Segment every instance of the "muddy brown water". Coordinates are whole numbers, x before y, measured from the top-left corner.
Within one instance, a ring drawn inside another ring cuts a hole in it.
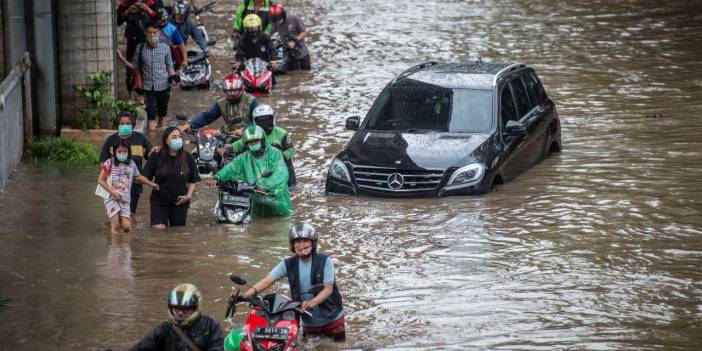
[[[337,276],[347,312],[349,347],[404,349],[500,349],[699,350],[702,345],[702,89],[702,5],[697,1],[438,1],[286,1],[290,11],[301,14],[310,28],[314,71],[283,76],[271,96],[262,99],[276,108],[279,124],[291,131],[297,150],[295,163],[300,184],[293,192],[294,219],[264,219],[245,226],[216,225],[210,213],[216,191],[199,185],[186,227],[157,232],[148,228],[148,193],[141,198],[138,227],[134,234],[111,237],[106,227],[104,209],[94,194],[96,169],[60,169],[29,161],[19,167],[10,186],[0,196],[0,294],[12,296],[12,304],[0,311],[2,349],[125,349],[165,317],[166,292],[182,280],[197,284],[204,296],[204,311],[222,320],[232,271],[256,281],[288,253],[286,234],[292,220],[310,219],[322,233],[321,248],[335,257]],[[364,115],[385,83],[405,68],[424,60],[463,61],[480,57],[492,61],[518,61],[533,65],[542,77],[562,119],[564,150],[487,196],[405,200],[324,195],[324,177],[330,159],[353,134],[342,127],[345,116]],[[202,16],[216,39],[215,77],[221,77],[231,56],[227,39],[232,1],[218,1],[215,13]],[[170,110],[194,113],[209,106],[218,93],[206,91],[175,91]],[[227,330],[242,323],[242,313],[222,326]]]

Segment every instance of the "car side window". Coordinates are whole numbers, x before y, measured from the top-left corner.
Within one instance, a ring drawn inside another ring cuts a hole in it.
[[[532,74],[528,74],[522,77],[522,78],[526,88],[532,108],[539,105],[543,102],[537,91],[538,90],[537,83],[533,78]]]
[[[530,81],[532,81],[534,85],[535,91],[536,94],[540,101],[541,102],[543,102],[547,100],[547,95],[543,86],[540,80],[534,71],[530,74],[531,78]]]
[[[524,117],[531,109],[529,101],[526,90],[522,82],[521,78],[517,77],[517,78],[511,80],[510,83],[515,96],[515,100],[517,105],[517,109],[519,118],[517,119]]]
[[[505,85],[502,89],[500,96],[500,107],[501,125],[503,129],[509,120],[517,120],[517,116],[513,96],[509,85]]]

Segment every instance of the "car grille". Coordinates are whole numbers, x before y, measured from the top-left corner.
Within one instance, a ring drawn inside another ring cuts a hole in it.
[[[369,166],[353,165],[353,171],[356,183],[359,188],[378,191],[395,192],[412,192],[431,191],[437,189],[443,177],[443,170],[404,170],[389,168]]]

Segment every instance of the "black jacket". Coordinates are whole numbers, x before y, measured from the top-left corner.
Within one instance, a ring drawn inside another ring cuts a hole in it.
[[[224,337],[223,332],[217,322],[213,317],[207,315],[203,315],[188,328],[184,330],[186,334],[202,351],[223,351],[224,343]],[[148,351],[152,350],[179,351],[191,351],[187,346],[173,330],[175,326],[171,321],[165,321],[153,329],[153,330],[134,346],[129,351]]]
[[[235,56],[236,60],[242,62],[257,57],[269,63],[273,60],[274,54],[273,50],[274,50],[271,39],[265,34],[259,33],[255,41],[246,35],[244,35],[240,38],[237,50]]]

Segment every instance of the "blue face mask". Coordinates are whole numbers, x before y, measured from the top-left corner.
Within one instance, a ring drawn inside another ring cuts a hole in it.
[[[127,125],[119,125],[118,128],[118,134],[122,137],[127,137],[131,135],[133,129],[131,124]]]
[[[261,150],[261,142],[254,144],[248,146],[249,150],[254,151],[252,152],[257,152]]]
[[[126,162],[128,159],[128,154],[124,154],[118,153],[116,156],[117,160],[120,162]]]
[[[170,146],[173,150],[177,151],[181,149],[183,145],[183,143],[182,139],[172,139],[170,142]]]

